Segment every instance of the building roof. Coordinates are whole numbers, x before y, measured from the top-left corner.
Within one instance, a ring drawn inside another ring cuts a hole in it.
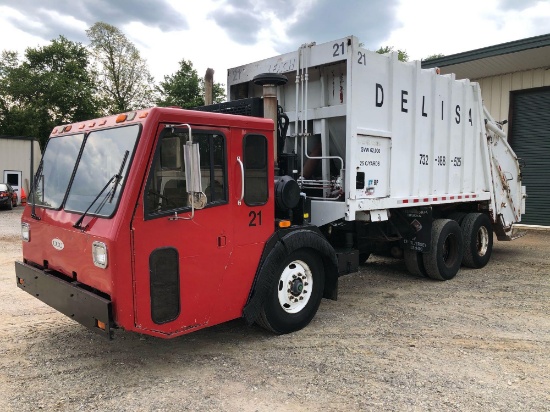
[[[458,78],[466,78],[475,79],[520,71],[550,67],[550,34],[546,34],[487,47],[430,60],[422,61],[422,68],[430,68],[439,67],[442,74],[455,73]]]
[[[14,136],[4,135],[0,135],[0,139],[20,140],[25,140],[29,141],[30,140],[34,141],[38,141],[37,139],[33,137],[21,136]]]

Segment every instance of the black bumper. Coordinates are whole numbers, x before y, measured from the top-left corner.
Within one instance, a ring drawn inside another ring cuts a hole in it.
[[[21,262],[15,262],[16,278],[18,287],[55,309],[94,331],[110,339],[112,338],[112,305],[111,301],[79,287],[77,282],[70,282],[57,277],[45,270],[41,270]],[[105,325],[104,329],[100,328],[101,323]]]

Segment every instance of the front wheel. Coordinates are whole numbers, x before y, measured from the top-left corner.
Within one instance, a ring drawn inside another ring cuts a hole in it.
[[[309,250],[302,249],[292,252],[279,266],[278,271],[279,275],[270,287],[271,289],[263,305],[258,321],[259,325],[278,334],[290,333],[301,329],[308,325],[315,315],[322,299],[324,286],[324,271],[319,257]]]

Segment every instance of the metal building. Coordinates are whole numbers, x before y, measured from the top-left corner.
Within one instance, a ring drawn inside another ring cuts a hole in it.
[[[522,219],[522,224],[550,226],[550,191],[548,187],[550,183],[550,34],[547,34],[492,46],[421,62],[423,68],[439,67],[442,74],[455,73],[457,78],[466,78],[479,82],[485,105],[496,120],[509,121],[503,128],[508,134],[509,142],[519,158],[526,164],[523,170],[523,183],[527,188],[528,195],[526,213]]]
[[[16,189],[18,194],[18,203],[21,202],[21,190],[22,186],[28,196],[32,178],[36,172],[41,158],[41,153],[38,141],[34,138],[28,137],[0,136],[0,182],[6,182]]]

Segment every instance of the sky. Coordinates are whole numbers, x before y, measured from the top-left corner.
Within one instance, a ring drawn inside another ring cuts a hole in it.
[[[215,69],[215,82],[226,83],[227,69],[295,50],[302,44],[312,42],[323,43],[351,35],[357,36],[367,49],[375,50],[382,46],[392,46],[396,49],[406,50],[411,60],[422,59],[434,54],[448,55],[529,37],[550,33],[550,0],[302,0],[298,1],[288,0],[0,0],[0,50],[14,50],[23,54],[26,48],[46,45],[60,35],[85,45],[89,43],[85,30],[99,20],[117,26],[136,46],[149,65],[151,74],[159,81],[177,70],[182,59],[190,60],[202,77],[208,67]]]

